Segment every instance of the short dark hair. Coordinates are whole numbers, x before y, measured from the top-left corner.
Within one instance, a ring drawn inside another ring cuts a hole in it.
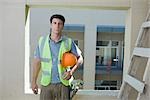
[[[52,20],[55,18],[57,18],[63,21],[63,25],[65,23],[65,19],[63,15],[57,14],[53,14],[55,15],[52,15],[50,19],[50,23],[52,23]]]

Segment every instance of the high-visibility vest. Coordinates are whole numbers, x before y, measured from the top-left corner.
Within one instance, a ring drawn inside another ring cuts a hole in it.
[[[41,85],[46,86],[49,84],[50,84],[51,80],[52,62],[52,55],[50,50],[49,41],[49,35],[45,36],[40,37],[39,42],[40,53],[41,65],[41,76],[42,74],[41,81]],[[70,38],[64,37],[63,36],[61,43],[58,56],[58,69],[60,80],[65,86],[68,86],[69,84],[69,80],[64,80],[62,76],[63,74],[66,70],[63,66],[62,68],[61,61],[61,60],[63,53],[67,52],[71,50],[71,46],[72,40]]]

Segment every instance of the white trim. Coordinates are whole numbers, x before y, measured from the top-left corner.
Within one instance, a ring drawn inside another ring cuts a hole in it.
[[[139,93],[143,93],[144,88],[145,84],[142,82],[131,76],[127,74],[128,75],[125,75],[124,81],[128,83],[128,84],[139,92]]]
[[[24,75],[24,92],[27,93],[32,93],[32,91],[30,87],[31,87],[30,84],[31,83],[30,80],[30,72],[29,74],[30,70],[30,62],[29,64],[30,60],[30,46],[29,41],[30,43],[29,39],[30,40],[29,38],[30,34],[29,35],[30,29],[30,9],[29,9],[26,23],[25,28],[25,60]]]
[[[43,1],[37,0],[26,0],[26,4],[33,7],[53,7],[55,6],[68,7],[66,6],[71,7],[75,7],[75,6],[79,8],[79,7],[81,8],[85,7],[90,8],[94,8],[95,6],[95,8],[99,7],[105,9],[114,9],[119,10],[117,9],[121,10],[119,9],[125,10],[130,8],[130,0],[110,0],[112,1],[108,0],[92,0],[94,1],[88,0],[41,0]]]
[[[135,55],[145,57],[150,57],[150,48],[145,48],[135,47],[133,53]]]
[[[86,95],[99,96],[113,96],[117,97],[119,92],[119,90],[79,90],[77,93],[77,95]]]

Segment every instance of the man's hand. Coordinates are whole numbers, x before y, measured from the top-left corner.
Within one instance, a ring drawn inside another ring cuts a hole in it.
[[[38,94],[38,85],[36,83],[32,83],[32,90],[34,94]]]
[[[67,71],[63,74],[63,78],[66,80],[69,80],[71,77],[72,76],[71,71]]]

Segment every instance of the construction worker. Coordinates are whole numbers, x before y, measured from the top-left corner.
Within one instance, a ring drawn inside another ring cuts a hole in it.
[[[41,69],[41,85],[40,100],[70,100],[69,81],[69,80],[80,64],[82,64],[83,60],[80,49],[78,48],[72,39],[62,35],[62,31],[64,26],[65,20],[64,16],[63,16],[59,14],[55,14],[50,17],[50,26],[51,30],[49,35],[40,37],[37,48],[36,49],[34,54],[33,67],[32,87],[32,90],[34,94],[37,94],[38,92],[37,78],[40,71]],[[72,68],[70,71],[66,71],[61,65],[61,58],[64,52],[72,52],[77,58],[77,62]],[[65,74],[65,77],[61,77],[64,76]]]

